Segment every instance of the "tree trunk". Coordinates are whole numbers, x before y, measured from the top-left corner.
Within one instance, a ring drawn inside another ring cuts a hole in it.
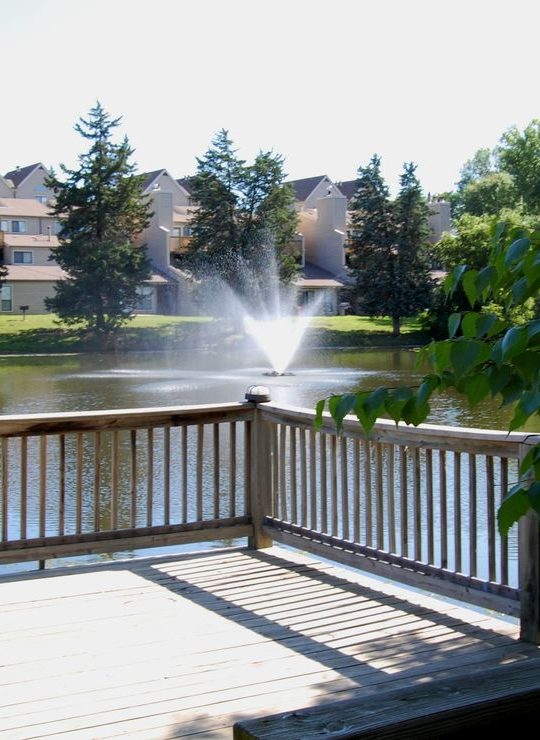
[[[398,316],[392,316],[392,336],[397,338],[400,334],[400,317]]]

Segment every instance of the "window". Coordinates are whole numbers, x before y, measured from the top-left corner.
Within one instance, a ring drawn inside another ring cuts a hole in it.
[[[181,228],[179,227],[173,227],[172,232],[172,236],[175,237],[180,237],[181,235]]]
[[[46,195],[37,195],[39,196],[35,196],[35,198],[39,203],[46,204],[48,199]]]
[[[153,311],[153,299],[154,291],[151,286],[143,286],[138,288],[137,292],[139,297],[137,302],[136,309],[138,311]]]
[[[62,228],[61,222],[55,221],[53,223],[53,233],[57,236],[60,232]]]
[[[26,231],[26,223],[25,221],[13,220],[11,223],[11,229],[12,233],[25,233]]]
[[[183,229],[183,235],[187,237],[189,237],[192,235],[192,231],[191,227],[187,226],[186,225]]]
[[[13,258],[14,264],[33,264],[33,253],[30,251],[14,251]]]
[[[3,312],[8,311],[12,311],[12,287],[8,285],[3,285],[0,289],[0,310]]]
[[[7,232],[9,231],[9,225],[7,220],[0,220],[0,231]]]

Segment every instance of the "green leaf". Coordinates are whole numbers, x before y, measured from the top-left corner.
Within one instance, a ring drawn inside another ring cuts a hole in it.
[[[403,410],[403,420],[407,423],[417,426],[426,420],[430,410],[428,403],[419,403],[417,398],[413,396],[406,404]]]
[[[536,445],[532,447],[522,460],[519,470],[520,475],[524,476],[528,474],[530,469],[537,465],[540,461],[540,445]]]
[[[536,513],[540,515],[540,481],[536,481],[527,489],[527,493],[529,501],[531,507]]]
[[[465,338],[476,338],[477,332],[477,325],[480,318],[480,314],[473,312],[467,312],[464,316],[462,322],[462,333]]]
[[[323,414],[326,403],[326,399],[322,399],[317,402],[316,407],[315,420],[314,422],[315,430],[318,431],[321,429],[323,420]]]
[[[447,296],[451,296],[455,290],[461,279],[463,275],[466,271],[468,269],[466,265],[457,265],[452,271],[445,279],[443,283],[443,288]]]
[[[469,302],[472,308],[474,306],[477,300],[479,293],[476,286],[476,278],[478,274],[476,270],[470,270],[465,273],[463,280],[463,288]]]
[[[505,258],[505,265],[508,267],[520,259],[528,250],[531,243],[529,238],[520,238],[513,242],[506,251]]]
[[[502,339],[501,350],[502,348],[502,357],[503,361],[507,361],[524,350],[527,345],[527,332],[526,327],[513,327],[505,333]]]
[[[514,304],[518,304],[522,302],[527,294],[528,288],[528,281],[526,277],[522,277],[513,285],[511,290],[512,298]]]
[[[402,418],[402,411],[407,402],[412,398],[413,394],[412,390],[408,388],[399,388],[388,393],[385,404],[385,409],[388,414],[397,424]]]
[[[510,527],[529,511],[530,507],[530,500],[526,490],[520,482],[510,489],[508,494],[503,501],[497,513],[498,527],[499,531],[502,536],[507,536]]]
[[[376,420],[376,414],[370,413],[365,407],[365,403],[367,399],[367,394],[364,393],[357,396],[355,407],[355,412],[359,422],[365,433],[369,437]]]
[[[452,343],[450,354],[450,360],[457,378],[460,378],[485,359],[487,353],[489,353],[489,347],[476,340],[469,340],[460,338]]]
[[[479,294],[483,294],[489,286],[493,287],[497,276],[496,270],[492,266],[487,266],[478,272],[475,282],[476,288]]]
[[[435,375],[427,375],[424,379],[419,388],[416,394],[417,402],[420,406],[426,404],[428,400],[431,396],[434,390],[440,386],[440,378]]]
[[[446,370],[450,365],[450,356],[452,343],[449,341],[436,342],[433,348],[433,352],[434,360],[433,364],[435,369],[439,372]]]
[[[349,414],[356,404],[356,394],[345,394],[336,398],[340,399],[331,409],[332,418],[334,419],[338,433],[342,432],[344,418]]]
[[[369,393],[365,401],[364,406],[367,413],[373,414],[376,417],[383,411],[385,403],[387,391],[385,388],[379,388]]]
[[[471,407],[473,407],[486,397],[490,391],[490,386],[485,373],[479,373],[467,379],[464,386],[464,392]]]
[[[502,365],[501,367],[493,366],[486,370],[486,378],[487,378],[492,396],[494,396],[501,392],[511,379],[513,372],[511,367],[507,365]]]
[[[450,339],[454,338],[460,325],[461,319],[461,313],[452,313],[448,320],[448,334]]]

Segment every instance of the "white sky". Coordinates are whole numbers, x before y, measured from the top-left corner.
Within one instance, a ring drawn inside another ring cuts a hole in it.
[[[425,191],[438,192],[452,187],[465,160],[481,147],[495,145],[503,131],[514,124],[521,128],[540,115],[538,29],[540,6],[536,0],[455,0],[447,3],[419,0],[0,0],[1,64],[0,173],[41,160],[45,165],[72,164],[87,144],[73,131],[73,125],[98,99],[111,114],[124,116],[121,132],[128,135],[141,171],[166,168],[177,178],[195,172],[195,157],[205,152],[215,131],[227,127],[242,156],[250,160],[259,149],[271,149],[283,155],[290,178],[327,174],[334,180],[353,179],[358,166],[366,163],[375,151],[382,156],[384,174],[394,189],[404,161],[415,161]]]

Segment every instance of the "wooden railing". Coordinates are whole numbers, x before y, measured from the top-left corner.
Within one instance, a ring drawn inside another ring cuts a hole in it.
[[[253,409],[251,405],[235,403],[209,406],[0,417],[1,477],[0,562],[45,559],[69,555],[249,536],[253,534],[250,512],[251,448]]]
[[[342,435],[337,435],[331,418],[325,418],[321,431],[315,432],[313,411],[268,403],[234,403],[221,405],[0,417],[0,562],[47,559],[61,556],[247,537],[256,549],[278,541],[408,584],[521,617],[523,637],[538,642],[540,619],[540,567],[538,518],[530,515],[506,540],[497,535],[496,511],[509,486],[518,478],[518,461],[538,438],[531,435],[424,425],[416,428],[380,420],[367,441],[354,418],[346,418]]]
[[[380,420],[367,441],[355,418],[346,418],[342,435],[337,435],[332,420],[327,416],[320,432],[315,432],[313,411],[264,403],[259,407],[271,463],[271,480],[263,531],[267,537],[407,584],[525,618],[538,626],[537,586],[538,570],[526,575],[527,564],[538,560],[538,519],[533,515],[523,521],[520,542],[516,527],[506,539],[498,535],[495,513],[507,490],[518,479],[518,461],[539,438],[525,434],[424,425],[417,428]],[[529,553],[519,567],[519,549]],[[526,609],[523,598],[530,602]]]

